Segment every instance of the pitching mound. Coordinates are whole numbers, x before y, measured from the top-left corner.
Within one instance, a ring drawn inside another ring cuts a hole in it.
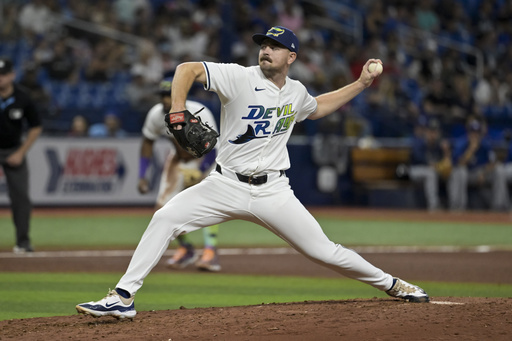
[[[134,320],[117,320],[110,317],[95,319],[84,315],[4,321],[0,322],[0,340],[155,340],[360,340],[508,340],[512,339],[512,299],[460,298],[437,297],[429,304],[412,304],[393,299],[376,299],[311,302],[235,307],[186,309],[146,312],[140,312]]]

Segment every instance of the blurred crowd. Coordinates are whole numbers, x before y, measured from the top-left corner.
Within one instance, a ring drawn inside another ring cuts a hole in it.
[[[337,133],[351,136],[412,137],[415,124],[423,117],[438,117],[446,134],[462,135],[467,117],[474,115],[485,117],[492,139],[503,140],[507,133],[504,123],[512,123],[512,42],[512,0],[424,0],[416,1],[394,0],[342,0],[338,1],[264,0],[235,1],[193,0],[41,0],[21,1],[3,0],[0,55],[11,57],[15,61],[20,81],[35,92],[38,99],[47,110],[45,119],[46,131],[57,133],[71,126],[72,112],[78,111],[94,124],[101,121],[108,110],[130,115],[131,119],[123,119],[127,132],[138,133],[145,113],[158,99],[154,90],[162,76],[170,76],[178,63],[188,60],[212,60],[252,65],[257,63],[257,47],[250,38],[254,32],[264,32],[273,25],[283,25],[295,31],[301,42],[301,51],[289,75],[305,83],[312,94],[325,92],[343,85],[357,78],[364,62],[369,58],[381,58],[384,63],[384,72],[371,88],[327,120],[297,126],[295,134]],[[215,111],[215,96],[198,90],[195,94]],[[354,20],[355,15],[361,18],[360,27]]]
[[[15,64],[18,82],[30,89],[43,112],[44,134],[64,134],[70,136],[118,136],[139,135],[146,113],[159,99],[157,89],[161,78],[172,76],[178,63],[190,60],[206,60],[256,65],[258,48],[251,38],[255,32],[264,32],[273,25],[287,26],[296,33],[301,43],[300,52],[290,71],[290,77],[302,81],[313,95],[336,89],[358,78],[363,65],[368,58],[380,58],[384,64],[384,72],[372,86],[336,113],[318,121],[307,121],[296,126],[294,134],[302,135],[333,134],[341,136],[407,138],[418,156],[411,164],[433,164],[426,156],[438,155],[438,163],[450,153],[450,174],[457,174],[457,180],[448,181],[450,175],[438,175],[451,184],[450,207],[463,210],[468,199],[460,192],[470,183],[497,180],[496,174],[478,172],[470,176],[458,168],[472,162],[486,163],[509,162],[509,173],[512,180],[512,148],[507,149],[511,134],[512,118],[512,0],[317,0],[108,0],[1,0],[0,56],[11,58]],[[202,102],[219,115],[218,98],[198,86],[192,89],[191,98]],[[428,137],[431,122],[435,122],[440,145],[426,148]],[[430,193],[429,208],[439,208],[438,193]],[[477,120],[480,138],[472,139],[475,130],[467,123]],[[470,160],[464,150],[469,144],[471,155],[481,155]],[[497,210],[510,204],[502,202],[492,204]],[[501,154],[491,154],[501,147]],[[426,153],[425,148],[438,149]]]

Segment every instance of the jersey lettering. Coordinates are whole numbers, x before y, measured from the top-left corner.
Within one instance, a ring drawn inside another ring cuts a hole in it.
[[[242,118],[242,119],[247,120],[254,120],[258,119],[262,116],[265,111],[265,108],[262,106],[255,106],[251,105],[247,107],[251,110],[247,116],[243,117]]]
[[[289,129],[291,124],[295,119],[295,115],[292,116],[284,117],[279,120],[276,125],[274,129],[273,134],[276,134],[285,132]]]
[[[292,126],[296,116],[296,112],[292,108],[292,103],[283,105],[282,107],[274,107],[266,108],[260,105],[248,105],[249,112],[247,115],[242,117],[242,120],[250,121],[246,132],[238,136],[233,140],[229,140],[230,143],[237,144],[241,144],[246,143],[254,139],[267,137],[271,135],[278,135],[286,133]],[[274,127],[271,127],[272,121],[274,114],[279,118]]]
[[[264,119],[268,119],[272,118],[272,110],[273,112],[276,108],[274,107],[272,108],[267,108],[263,117]]]
[[[265,129],[268,128],[270,124],[270,121],[256,121],[254,122],[255,124],[254,131],[256,136],[258,136],[258,135],[261,131],[263,135],[268,135],[271,133]]]

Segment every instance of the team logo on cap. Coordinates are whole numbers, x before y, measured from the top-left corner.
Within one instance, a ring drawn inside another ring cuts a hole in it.
[[[285,31],[286,30],[276,27],[272,27],[272,28],[268,30],[266,35],[269,36],[269,35],[276,36],[276,37],[284,33]]]
[[[173,82],[165,80],[160,82],[160,91],[171,91],[172,83]]]

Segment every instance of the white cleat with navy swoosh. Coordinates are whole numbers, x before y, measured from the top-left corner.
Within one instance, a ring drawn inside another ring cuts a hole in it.
[[[96,302],[93,301],[79,304],[75,307],[78,313],[83,314],[90,315],[94,317],[112,316],[118,319],[132,319],[136,316],[136,311],[134,307],[134,298],[123,298],[114,290],[110,290],[107,296],[101,300]]]

